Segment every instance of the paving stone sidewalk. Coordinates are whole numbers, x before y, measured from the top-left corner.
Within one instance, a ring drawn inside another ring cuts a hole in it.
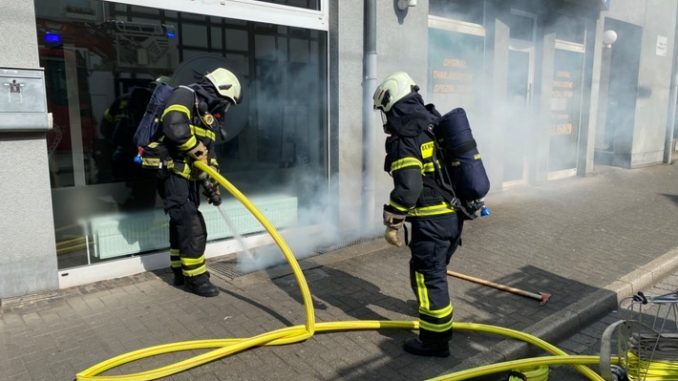
[[[552,293],[551,301],[543,306],[532,300],[453,278],[449,279],[456,321],[495,324],[538,334],[553,342],[616,307],[617,294],[630,293],[678,269],[678,170],[673,166],[659,166],[633,170],[602,168],[596,176],[553,181],[537,187],[509,189],[486,197],[493,215],[466,225],[463,244],[452,260],[451,270],[536,292]],[[153,345],[197,339],[248,337],[289,325],[303,324],[305,318],[296,282],[285,266],[236,277],[213,276],[214,281],[223,291],[217,298],[203,299],[173,287],[167,272],[148,273],[59,291],[2,301],[0,320],[0,380],[71,380],[78,371],[114,356]],[[423,380],[451,371],[523,354],[525,347],[490,336],[459,331],[455,335],[450,359],[419,358],[402,352],[401,342],[415,333],[401,330],[384,331],[360,331],[319,334],[301,344],[257,348],[166,378],[170,380]],[[376,320],[414,320],[416,305],[407,280],[408,250],[388,247],[380,240],[372,240],[301,261],[313,296],[317,321]],[[108,373],[119,374],[143,371],[187,358],[189,353],[167,355],[126,365]]]

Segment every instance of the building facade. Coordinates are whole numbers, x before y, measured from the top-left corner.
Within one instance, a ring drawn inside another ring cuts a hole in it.
[[[286,0],[270,1],[242,0],[52,0],[16,1],[0,0],[1,40],[0,72],[7,94],[0,94],[0,153],[5,160],[0,189],[2,256],[0,263],[0,299],[168,267],[167,220],[156,197],[153,179],[134,166],[131,137],[150,93],[150,84],[159,77],[171,78],[173,84],[187,84],[213,66],[224,64],[239,76],[244,92],[244,102],[231,110],[216,147],[223,175],[249,196],[276,226],[301,237],[297,255],[375,234],[380,228],[381,204],[387,200],[391,184],[383,169],[383,139],[377,113],[370,112],[364,89],[394,71],[406,71],[420,84],[422,96],[444,113],[456,107],[466,108],[494,190],[591,173],[596,163],[630,168],[663,163],[674,134],[675,91],[674,54],[677,1],[569,0],[547,2],[529,0],[429,1]],[[229,222],[211,205],[200,206],[208,225],[208,258],[240,251],[240,234],[247,245],[257,246],[271,243],[256,222],[234,199],[223,202]],[[608,47],[603,38],[609,29],[616,32],[618,39]],[[373,31],[375,49],[371,50],[369,29]],[[41,121],[25,125],[32,115]]]

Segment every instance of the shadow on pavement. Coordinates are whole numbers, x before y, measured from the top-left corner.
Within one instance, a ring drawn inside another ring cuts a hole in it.
[[[324,266],[303,271],[313,293],[314,306],[322,311],[332,306],[338,308],[356,320],[392,320],[374,311],[374,307],[405,316],[403,320],[416,320],[417,305],[413,295],[411,299],[405,301],[391,296],[383,292],[381,288],[375,284],[338,269]],[[401,347],[405,339],[414,337],[417,333],[396,329],[375,331],[384,338],[375,343],[380,349],[380,353],[366,357],[358,362],[353,361],[350,366],[339,366],[335,369],[337,373],[336,380],[422,380],[436,376],[453,364],[461,362],[454,354],[447,359],[419,357],[405,353]],[[296,282],[292,274],[274,280],[275,284],[300,303],[301,301]],[[394,369],[399,369],[399,374],[394,374]],[[408,283],[403,283],[403,287],[410,287]],[[327,334],[341,335],[341,332]]]
[[[675,204],[677,204],[678,206],[678,195],[669,194],[661,193],[659,194],[663,196],[664,196]]]

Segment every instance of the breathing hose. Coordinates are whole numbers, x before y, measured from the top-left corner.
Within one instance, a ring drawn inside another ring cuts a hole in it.
[[[82,371],[75,376],[77,381],[143,381],[156,379],[178,373],[227,356],[258,346],[283,345],[305,341],[318,332],[385,329],[402,329],[415,330],[419,328],[419,321],[380,321],[372,320],[316,323],[310,291],[306,280],[296,259],[285,241],[263,214],[235,187],[217,172],[204,163],[196,161],[194,165],[216,180],[250,211],[270,235],[285,257],[293,272],[300,290],[306,315],[305,324],[281,328],[248,338],[213,339],[188,341],[160,345],[146,348],[123,354],[102,362]],[[498,363],[453,373],[433,378],[428,381],[459,381],[514,369],[524,369],[528,370],[548,365],[573,365],[582,374],[592,381],[606,381],[585,365],[590,365],[599,363],[599,356],[572,356],[541,339],[523,332],[497,326],[473,323],[453,322],[453,329],[496,334],[523,341],[536,346],[554,355]],[[100,375],[111,369],[138,360],[162,354],[199,349],[212,349],[212,350],[181,361],[158,368],[138,373],[119,375]]]

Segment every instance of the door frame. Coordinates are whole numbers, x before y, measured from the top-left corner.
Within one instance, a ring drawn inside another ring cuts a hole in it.
[[[536,37],[538,16],[535,14],[512,8],[510,12],[514,15],[530,18],[533,20],[532,36],[531,41],[522,40],[513,38],[509,39],[509,51],[528,53],[529,57],[528,62],[527,94],[525,101],[525,105],[526,111],[530,109],[533,101],[535,74],[536,50]],[[518,179],[504,181],[502,173],[502,188],[506,188],[528,184],[529,157],[526,153],[523,159],[523,166],[522,177]],[[508,67],[509,62],[505,63]]]
[[[526,41],[511,39],[509,46],[509,51],[525,53],[529,55],[528,63],[527,92],[525,100],[525,109],[529,110],[532,104],[533,98],[535,71],[535,54],[536,50],[534,44]],[[512,180],[504,180],[502,174],[502,188],[508,188],[527,184],[528,178],[529,163],[527,154],[523,155],[522,175],[520,178]]]

